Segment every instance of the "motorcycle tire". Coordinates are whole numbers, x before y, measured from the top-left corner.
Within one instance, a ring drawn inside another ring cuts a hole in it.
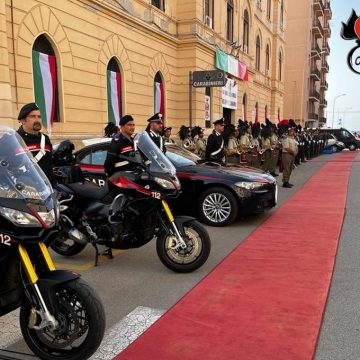
[[[63,256],[73,256],[78,254],[85,248],[87,244],[81,244],[74,241],[73,240],[73,244],[69,245],[66,243],[60,240],[55,240],[51,245],[50,247],[58,254],[59,254]]]
[[[22,334],[26,343],[36,356],[46,360],[81,360],[88,359],[99,347],[104,335],[105,327],[105,314],[103,306],[98,296],[92,288],[83,280],[79,278],[78,279],[65,283],[59,285],[56,291],[56,301],[58,302],[59,312],[54,315],[59,324],[59,328],[54,331],[45,328],[41,330],[30,329],[28,325],[31,306],[27,298],[23,303],[20,310],[20,325]]]
[[[184,228],[185,234],[182,235],[187,244],[187,249],[183,250],[182,249],[176,250],[171,249],[173,241],[170,233],[164,231],[160,233],[157,239],[156,246],[158,256],[164,265],[175,272],[182,273],[186,273],[194,271],[201,267],[205,263],[209,256],[211,248],[211,244],[209,234],[202,224],[195,220],[184,223]]]

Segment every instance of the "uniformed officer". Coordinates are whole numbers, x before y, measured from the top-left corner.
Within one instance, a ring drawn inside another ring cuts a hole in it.
[[[21,125],[18,130],[19,135],[22,137],[28,149],[32,154],[36,161],[52,184],[54,180],[53,176],[52,145],[50,139],[47,135],[40,132],[42,125],[40,111],[36,103],[30,103],[23,106],[19,112],[18,119],[20,121]]]
[[[264,157],[263,170],[270,173],[272,170],[272,152],[271,141],[270,136],[271,138],[271,130],[270,126],[266,126],[262,129],[261,133],[262,137],[262,147],[264,151]]]
[[[241,153],[245,155],[246,159],[246,163],[248,166],[252,166],[252,154],[251,150],[252,134],[252,130],[248,123],[244,123],[240,130],[241,134],[240,139],[240,145]]]
[[[130,161],[123,157],[129,157],[133,155],[135,150],[134,146],[134,142],[132,136],[135,131],[135,125],[133,117],[130,115],[124,115],[120,120],[120,131],[114,135],[107,153],[107,155],[104,166],[106,174],[110,177],[115,173],[119,171],[131,170],[133,166]]]
[[[204,138],[204,129],[200,129],[195,143],[196,147],[196,151],[199,156],[203,159],[205,158],[206,146],[206,142]]]
[[[225,136],[225,143],[226,159],[226,163],[235,164],[239,164],[239,140],[238,142],[239,131],[231,124],[232,125],[226,125],[225,128],[229,126],[229,130],[225,129],[225,132],[228,132],[228,136]]]
[[[164,127],[163,132],[163,139],[165,143],[170,143],[174,144],[175,142],[172,138],[171,140],[171,135],[172,127]]]
[[[208,137],[206,149],[205,154],[205,160],[210,161],[216,162],[223,165],[225,162],[224,140],[222,134],[224,130],[225,122],[224,118],[219,119],[213,122],[214,128],[212,134]]]
[[[298,150],[298,146],[296,141],[294,138],[295,134],[295,130],[292,126],[288,128],[287,136],[283,139],[282,146],[282,160],[284,169],[283,170],[283,187],[287,188],[291,188],[294,184],[289,183],[290,178],[294,164],[295,157],[297,156]]]
[[[150,137],[162,152],[164,153],[166,152],[166,148],[164,142],[164,141],[161,135],[163,125],[162,114],[158,113],[156,113],[146,121],[149,123],[146,129]]]

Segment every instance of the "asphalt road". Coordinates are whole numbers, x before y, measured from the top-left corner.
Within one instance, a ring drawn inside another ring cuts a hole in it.
[[[162,310],[167,310],[198,283],[205,276],[254,230],[276,210],[276,208],[262,214],[241,218],[234,224],[225,228],[207,227],[212,241],[211,255],[205,265],[194,273],[186,274],[177,274],[164,267],[156,255],[155,242],[152,242],[141,248],[120,252],[111,260],[105,259],[97,268],[93,267],[94,252],[90,245],[82,253],[73,258],[65,258],[52,254],[58,268],[68,268],[79,270],[84,278],[94,287],[102,299],[106,310],[107,328],[111,328],[128,314],[139,306]],[[360,223],[357,218],[360,206],[359,178],[360,172],[360,164],[355,163],[352,174],[349,192],[347,213],[343,230],[330,298],[320,339],[316,359],[360,359],[360,347],[358,341],[360,324],[357,310],[360,301],[358,297],[360,285],[358,271],[360,266],[356,256],[360,251],[356,236],[360,229]],[[279,187],[279,207],[290,199],[315,172],[325,164],[320,161],[336,155],[324,155],[316,161],[300,165],[293,173],[291,180],[296,186],[290,190]],[[28,351],[22,340],[9,347],[13,350]],[[7,333],[0,330],[0,340]],[[294,218],[294,226],[298,225]],[[278,181],[281,185],[281,176]]]

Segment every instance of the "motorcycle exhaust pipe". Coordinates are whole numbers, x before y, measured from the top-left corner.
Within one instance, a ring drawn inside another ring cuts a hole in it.
[[[68,235],[70,239],[76,242],[84,245],[88,243],[86,235],[85,235],[77,229],[74,227],[68,231]]]

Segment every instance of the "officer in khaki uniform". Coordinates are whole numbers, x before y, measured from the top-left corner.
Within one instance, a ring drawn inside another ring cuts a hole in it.
[[[206,144],[206,142],[204,138],[204,130],[202,129],[200,130],[195,143],[196,149],[197,154],[203,159],[205,158]]]
[[[248,166],[252,166],[252,158],[251,147],[250,149],[252,138],[252,134],[251,136],[252,131],[250,126],[246,124],[244,127],[245,133],[243,133],[240,139],[240,142],[241,152],[246,154],[246,161]]]
[[[272,154],[271,147],[270,132],[270,128],[266,125],[262,130],[261,135],[262,133],[262,147],[264,151],[264,156],[263,171],[268,172],[270,173],[271,169]]]
[[[294,137],[295,135],[295,130],[292,126],[288,128],[287,136],[283,139],[282,144],[282,160],[284,169],[283,170],[283,187],[287,188],[291,188],[294,184],[289,183],[290,178],[294,164],[295,158],[298,152],[298,145]]]

